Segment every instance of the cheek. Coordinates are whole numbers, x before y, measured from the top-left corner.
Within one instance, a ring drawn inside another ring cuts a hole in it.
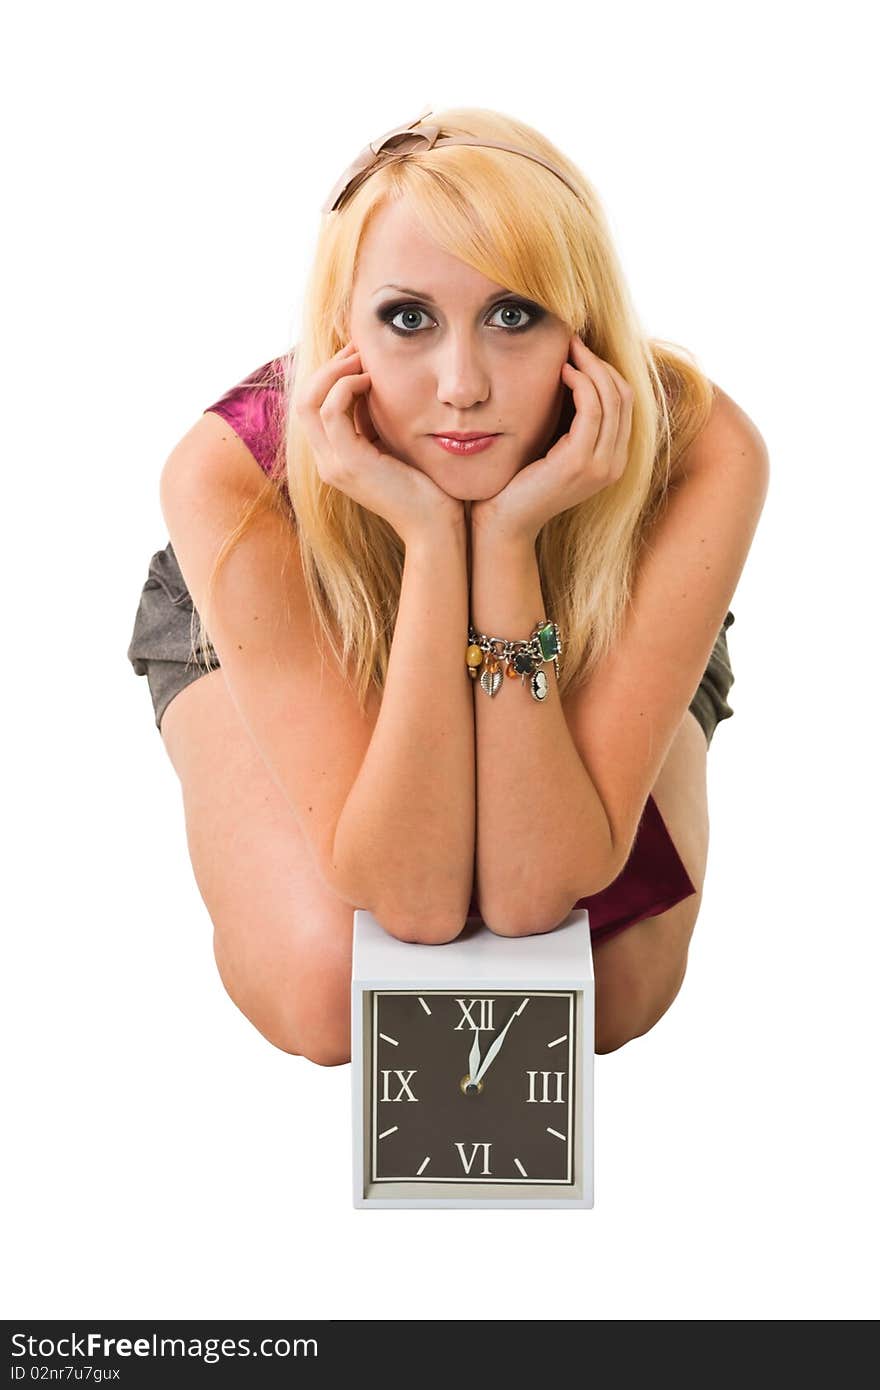
[[[533,375],[529,382],[523,384],[519,399],[519,410],[534,428],[543,429],[557,421],[572,395],[554,369],[552,373],[543,373],[539,376]]]
[[[371,370],[371,388],[365,398],[366,406],[376,431],[387,446],[398,452],[404,447],[412,417],[411,404],[408,408],[406,395],[381,378],[377,381],[375,375]]]
[[[544,414],[556,408],[561,404],[566,387],[561,375],[562,362],[557,360],[554,355],[552,360],[542,359],[523,372],[517,374],[516,388],[520,401],[528,402],[535,414]]]
[[[363,340],[359,345],[363,367],[370,374],[373,391],[384,400],[393,400],[396,393],[400,393],[405,376],[405,372],[395,353],[384,340],[377,340],[372,336]]]
[[[413,417],[414,394],[411,376],[388,363],[387,356],[374,355],[363,364],[370,377],[370,390],[367,399],[375,413],[390,424],[402,425]]]
[[[388,378],[368,367],[364,369],[369,371],[371,384],[367,399],[374,416],[390,422],[400,419],[405,407],[405,397]]]

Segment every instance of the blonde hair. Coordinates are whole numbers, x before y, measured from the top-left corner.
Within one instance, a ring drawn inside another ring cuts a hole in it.
[[[712,409],[714,387],[687,351],[676,344],[646,338],[636,315],[597,194],[577,166],[536,129],[497,111],[467,107],[431,114],[443,132],[519,144],[559,165],[580,191],[579,200],[550,170],[518,154],[473,146],[449,146],[412,153],[375,171],[340,210],[324,217],[305,296],[300,342],[285,357],[286,373],[279,404],[279,456],[264,485],[220,549],[209,586],[210,595],[219,566],[259,513],[268,506],[285,511],[296,537],[313,616],[342,670],[350,670],[362,710],[371,685],[384,686],[402,581],[404,545],[388,522],[322,481],[292,405],[294,369],[308,377],[348,342],[352,290],[361,242],[375,214],[389,200],[402,199],[427,233],[449,253],[496,282],[543,305],[624,376],[634,391],[629,458],[620,480],[548,521],[537,537],[536,552],[547,616],[558,622],[564,643],[559,672],[560,696],[584,682],[613,645],[623,623],[644,538],[665,505],[672,467],[703,427]],[[555,439],[569,427],[572,412],[566,405]],[[199,633],[203,651],[207,629],[202,620]]]

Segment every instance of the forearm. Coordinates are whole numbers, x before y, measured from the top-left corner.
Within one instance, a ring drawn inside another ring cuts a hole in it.
[[[573,742],[562,710],[554,665],[547,661],[540,668],[548,678],[547,699],[537,702],[520,678],[507,678],[491,699],[475,681],[477,882],[481,915],[500,931],[522,931],[560,918],[601,879],[611,858],[611,833],[601,800]],[[509,539],[474,527],[471,619],[479,633],[518,640],[527,638],[539,620],[555,616],[545,613],[536,554],[532,542]]]
[[[337,825],[334,854],[345,881],[359,889],[361,903],[394,933],[429,940],[447,933],[451,921],[465,922],[472,888],[475,827],[475,779],[472,693],[463,658],[468,621],[467,529],[444,522],[436,530],[407,547],[397,616],[383,696],[372,739]]]

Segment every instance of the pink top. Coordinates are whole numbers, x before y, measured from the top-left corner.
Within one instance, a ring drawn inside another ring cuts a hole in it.
[[[271,474],[277,462],[281,466],[278,456],[281,445],[283,426],[285,358],[277,358],[258,368],[203,412],[212,411],[224,418],[246,444],[264,472]]]
[[[653,797],[648,795],[629,860],[620,875],[601,892],[578,900],[573,907],[589,909],[592,941],[610,938],[635,922],[660,914],[696,892],[667,830]],[[285,358],[276,358],[260,367],[206,409],[223,417],[245,443],[264,472],[268,474],[284,466],[278,456],[282,437]],[[470,902],[469,915],[483,921],[475,895]]]

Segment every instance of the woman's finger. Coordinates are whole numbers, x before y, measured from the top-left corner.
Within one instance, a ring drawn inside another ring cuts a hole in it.
[[[376,451],[365,435],[356,431],[353,415],[358,398],[365,396],[372,386],[368,372],[361,372],[341,376],[331,387],[319,412],[321,422],[331,453],[337,458],[362,467],[375,460]]]
[[[353,414],[356,431],[371,443],[375,443],[379,435],[371,416],[366,397],[366,395],[356,397]]]
[[[294,391],[294,402],[298,415],[302,410],[319,409],[330,387],[340,374],[354,369],[359,350],[355,348],[353,343],[349,343],[314,372],[310,379],[301,383],[299,389]]]
[[[632,388],[623,376],[611,364],[606,362],[605,366],[616,385],[620,401],[620,407],[617,438],[615,444],[615,448],[620,457],[618,476],[622,473],[628,453],[628,443],[631,430],[634,396]]]
[[[357,350],[343,349],[315,372],[312,378],[302,386],[302,394],[295,398],[295,407],[297,416],[315,455],[326,467],[330,465],[330,448],[321,411],[330,392],[338,381],[352,375],[359,375],[360,362]]]
[[[554,453],[564,441],[566,453],[570,447],[579,459],[590,457],[595,453],[602,424],[602,401],[592,377],[567,362],[562,368],[563,378],[572,391],[575,409],[573,420],[568,432],[550,452]]]
[[[634,391],[630,384],[609,361],[597,356],[579,337],[578,340],[585,349],[585,356],[604,369],[617,387],[617,395],[620,395],[621,417],[628,406],[633,406]]]
[[[573,353],[579,369],[592,381],[601,403],[602,417],[593,450],[601,463],[610,464],[614,456],[619,429],[622,402],[616,383],[611,376],[604,361],[596,356],[577,335],[575,340],[576,347]]]

